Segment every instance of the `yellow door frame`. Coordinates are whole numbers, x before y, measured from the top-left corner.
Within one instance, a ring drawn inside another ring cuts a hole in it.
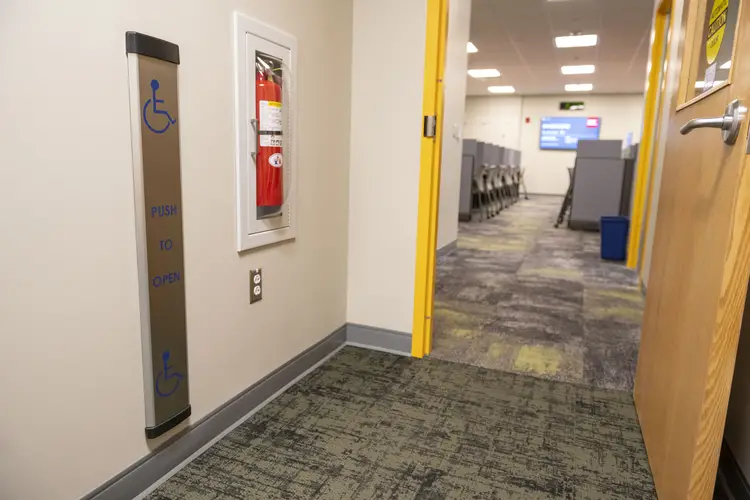
[[[650,209],[646,206],[651,198],[646,192],[654,187],[648,182],[652,177],[651,172],[653,168],[651,151],[659,144],[656,136],[660,89],[660,80],[662,72],[661,63],[666,45],[665,40],[669,33],[669,13],[672,7],[672,0],[662,0],[657,10],[654,25],[654,40],[652,44],[650,57],[651,67],[648,76],[648,88],[646,93],[640,150],[637,163],[635,186],[632,205],[632,214],[629,235],[627,258],[627,267],[635,269],[639,264],[639,251],[644,217]]]
[[[652,150],[649,154],[650,159],[647,185],[646,190],[645,209],[643,217],[641,236],[637,252],[637,264],[640,283],[644,283],[644,259],[646,255],[651,220],[650,216],[653,209],[654,187],[660,151],[659,137],[661,136],[665,94],[666,89],[663,85],[667,75],[665,66],[659,83],[660,89],[657,100],[657,108],[655,120],[654,141]],[[659,14],[663,16],[669,16],[666,28],[667,42],[663,45],[666,53],[664,59],[665,65],[669,65],[670,48],[673,39],[671,32],[674,20],[671,14],[673,0],[664,0],[660,6]]]
[[[421,144],[417,233],[412,355],[420,358],[430,353],[432,341],[432,325],[437,237],[441,154],[443,127],[443,103],[444,89],[443,82],[447,36],[448,10],[448,0],[427,0],[427,15],[423,97],[423,116],[428,117],[436,116],[436,124],[434,137],[422,137]]]

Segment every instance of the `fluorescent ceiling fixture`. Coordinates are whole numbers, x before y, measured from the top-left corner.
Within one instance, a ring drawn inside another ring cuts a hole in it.
[[[589,83],[583,84],[565,84],[565,90],[569,92],[574,92],[591,91],[593,88],[593,84]]]
[[[598,35],[593,34],[591,35],[579,35],[561,36],[555,38],[555,43],[558,48],[587,47],[596,46],[598,42]]]
[[[726,62],[720,66],[718,67],[721,69],[730,69],[732,64],[731,60]]]
[[[487,90],[491,93],[514,93],[516,89],[512,86],[490,86]]]
[[[468,70],[469,75],[475,78],[485,78],[498,77],[502,74],[496,69],[474,69],[472,70]]]
[[[467,53],[474,53],[478,52],[478,50],[477,48],[472,42],[468,42],[467,45]]]
[[[571,66],[562,66],[561,71],[563,75],[572,75],[587,74],[591,74],[595,72],[595,65],[573,65]]]

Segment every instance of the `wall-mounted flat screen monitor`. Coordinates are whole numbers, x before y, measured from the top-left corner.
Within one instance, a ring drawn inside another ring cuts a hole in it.
[[[540,142],[540,149],[545,150],[576,150],[577,146],[578,140],[598,140],[600,135],[601,119],[597,117],[545,117],[541,119]]]

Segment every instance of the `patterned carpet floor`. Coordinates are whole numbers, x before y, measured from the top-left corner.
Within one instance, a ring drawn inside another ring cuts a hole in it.
[[[461,223],[457,247],[452,253],[438,259],[435,303],[434,336],[432,357],[511,372],[605,388],[632,390],[639,341],[643,302],[635,273],[622,264],[600,260],[600,234],[553,227],[563,198],[536,196],[518,203],[488,221]]]
[[[473,499],[528,500],[577,499],[647,500],[656,498],[630,394],[553,381],[431,359],[417,359],[348,347],[258,412],[150,494],[148,500],[403,499]]]

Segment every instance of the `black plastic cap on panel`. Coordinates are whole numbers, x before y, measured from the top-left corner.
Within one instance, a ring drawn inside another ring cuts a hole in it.
[[[132,31],[126,32],[126,53],[132,53],[146,56],[166,61],[175,64],[180,64],[179,53],[179,46],[173,43],[144,34]]]
[[[186,419],[191,415],[191,406],[188,406],[187,408],[168,420],[157,426],[145,429],[147,439],[153,439],[165,433],[173,428]]]

